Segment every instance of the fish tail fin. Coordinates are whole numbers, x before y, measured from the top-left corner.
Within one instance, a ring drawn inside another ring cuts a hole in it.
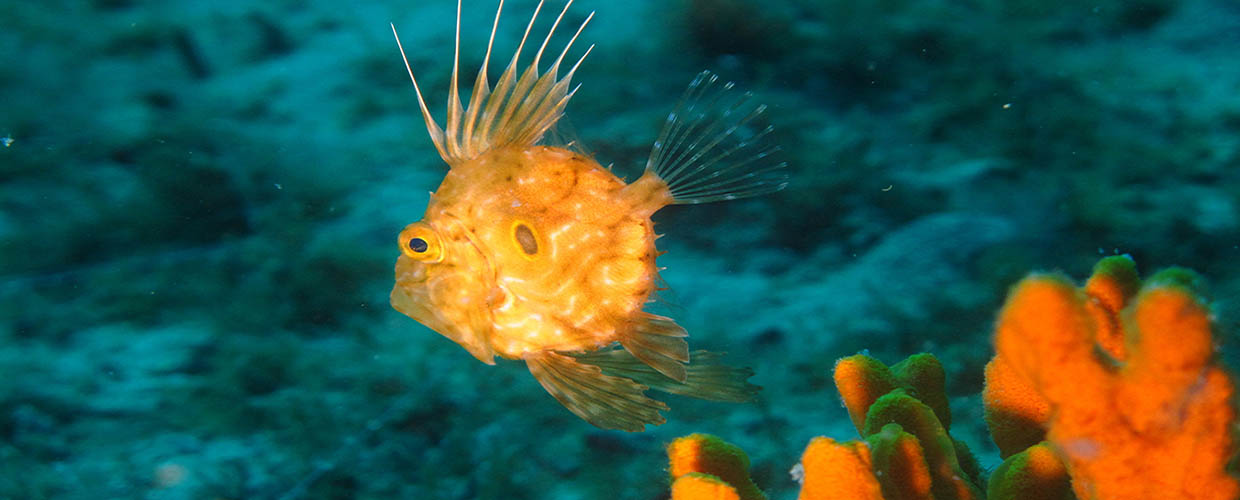
[[[745,402],[753,400],[760,388],[746,380],[754,374],[751,368],[728,366],[722,362],[722,354],[701,350],[693,351],[690,355],[691,362],[686,365],[686,378],[680,381],[669,378],[624,349],[612,349],[573,355],[584,363],[600,367],[605,374],[632,380],[659,391],[707,400],[727,402]]]
[[[446,126],[441,129],[428,110],[398,37],[397,42],[418,97],[419,105],[430,135],[441,157],[451,166],[497,148],[509,146],[527,147],[536,143],[559,119],[576,88],[570,89],[571,77],[594,46],[589,47],[562,77],[558,75],[560,67],[572,45],[593,16],[593,12],[583,21],[551,65],[544,72],[537,68],[551,38],[572,2],[568,1],[552,25],[531,62],[518,76],[519,58],[543,3],[539,2],[509,63],[492,90],[486,75],[503,4],[501,0],[495,16],[485,56],[477,75],[467,109],[461,105],[458,80],[459,72],[460,29],[461,4],[458,0],[453,70],[449,90]]]
[[[773,126],[756,126],[756,121],[766,109],[765,105],[752,103],[752,93],[738,92],[732,82],[719,83],[719,77],[708,70],[697,75],[667,118],[663,129],[653,145],[643,178],[658,177],[664,184],[673,204],[694,204],[735,199],[771,193],[787,186],[786,164],[774,159],[773,154],[780,149],[768,142]]]
[[[638,432],[643,431],[646,424],[660,425],[666,420],[659,412],[669,409],[664,403],[647,397],[643,394],[648,387],[627,378],[602,374],[601,367],[581,362],[569,355],[548,351],[525,358],[531,373],[545,389],[565,407],[591,424],[601,428]]]

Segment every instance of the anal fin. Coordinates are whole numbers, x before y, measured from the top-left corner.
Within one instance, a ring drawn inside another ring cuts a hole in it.
[[[629,379],[604,374],[599,366],[583,363],[570,356],[548,351],[525,359],[531,373],[546,390],[568,409],[591,424],[601,428],[638,432],[643,431],[646,424],[660,425],[666,420],[658,413],[669,408],[663,403],[647,397],[643,393],[648,387]]]
[[[643,312],[635,320],[633,331],[620,339],[621,345],[636,358],[660,373],[678,382],[685,382],[687,375],[685,365],[690,359],[688,345],[684,338],[688,334],[670,318]]]
[[[728,402],[750,402],[761,388],[746,381],[753,373],[752,369],[732,367],[721,363],[721,354],[700,350],[691,353],[692,362],[686,367],[686,378],[682,381],[670,379],[635,357],[628,350],[612,349],[572,355],[582,362],[602,368],[603,373],[636,381],[659,391],[708,400]]]

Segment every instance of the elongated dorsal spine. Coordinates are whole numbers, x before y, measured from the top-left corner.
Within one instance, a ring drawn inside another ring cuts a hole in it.
[[[548,44],[572,2],[568,1],[555,20],[530,64],[517,76],[519,58],[543,4],[539,2],[508,65],[499,78],[494,89],[490,88],[487,70],[504,1],[499,2],[485,56],[477,75],[467,108],[462,107],[459,94],[459,66],[461,1],[458,0],[453,68],[449,90],[445,128],[441,128],[431,115],[401,44],[394,23],[392,28],[417,96],[421,112],[432,140],[444,161],[452,165],[475,158],[492,149],[509,146],[528,147],[539,141],[561,116],[577,87],[569,89],[572,76],[593,47],[589,47],[562,78],[558,76],[559,68],[572,45],[593,16],[592,11],[581,24],[551,65],[540,73],[538,66]]]

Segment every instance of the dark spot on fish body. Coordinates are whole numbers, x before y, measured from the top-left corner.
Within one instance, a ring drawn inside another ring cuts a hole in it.
[[[538,250],[538,246],[537,241],[531,229],[526,224],[517,224],[514,229],[514,237],[519,246],[524,253],[531,256],[537,254]]]

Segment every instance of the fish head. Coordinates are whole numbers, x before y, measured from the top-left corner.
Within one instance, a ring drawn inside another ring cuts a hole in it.
[[[490,342],[494,324],[491,304],[496,300],[493,269],[468,230],[450,220],[416,222],[406,227],[398,237],[401,252],[395,267],[396,282],[391,294],[391,304],[397,310],[457,343],[482,362],[494,365],[494,351]]]

